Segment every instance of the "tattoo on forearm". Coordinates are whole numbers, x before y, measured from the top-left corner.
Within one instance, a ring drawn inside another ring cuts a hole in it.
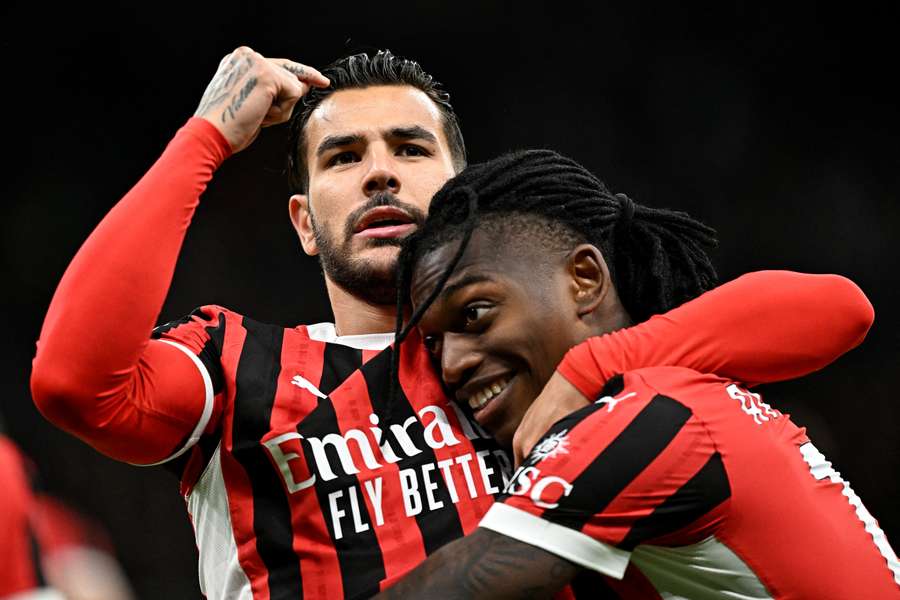
[[[500,599],[548,599],[571,580],[580,568],[562,558],[535,547],[487,530],[479,529],[470,535],[447,546],[433,555],[396,585],[380,596],[385,598],[436,597],[451,599],[495,598]]]
[[[227,118],[235,119],[236,114],[240,109],[246,99],[257,85],[258,81],[257,77],[251,77],[245,84],[238,94],[233,97],[231,103],[221,115],[221,119],[223,123],[226,122]]]
[[[194,116],[201,116],[222,103],[233,93],[235,87],[240,80],[251,68],[253,64],[251,58],[244,56],[232,56],[228,62],[217,74],[207,87]]]

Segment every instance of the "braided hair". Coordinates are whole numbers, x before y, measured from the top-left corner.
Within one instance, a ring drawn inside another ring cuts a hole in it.
[[[392,366],[392,398],[396,391],[401,343],[440,293],[461,258],[476,227],[489,222],[502,222],[504,230],[539,220],[556,239],[565,244],[591,243],[600,249],[608,265],[613,284],[626,311],[635,323],[675,307],[713,287],[716,282],[716,273],[706,250],[716,245],[715,231],[683,212],[648,207],[634,202],[624,194],[612,194],[604,183],[575,161],[548,150],[527,150],[509,153],[483,163],[472,165],[444,185],[433,198],[426,223],[404,241],[398,262],[398,281],[396,338]],[[457,251],[427,299],[419,305],[404,326],[403,310],[409,301],[412,271],[420,258],[439,247],[456,240],[460,241]]]

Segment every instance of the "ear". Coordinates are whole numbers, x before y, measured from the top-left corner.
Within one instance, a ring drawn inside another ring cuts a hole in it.
[[[312,219],[308,196],[301,194],[295,194],[290,197],[289,204],[289,213],[293,226],[297,233],[304,251],[307,255],[314,256],[318,254],[318,250],[312,224]]]
[[[583,317],[592,313],[603,303],[612,289],[612,283],[607,265],[601,252],[596,246],[589,244],[581,244],[571,251],[566,260],[566,269],[579,317]]]

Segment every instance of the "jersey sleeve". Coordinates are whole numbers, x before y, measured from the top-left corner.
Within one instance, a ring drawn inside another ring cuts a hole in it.
[[[212,174],[231,152],[228,142],[209,122],[194,117],[182,127],[150,170],[107,214],[78,251],[60,281],[45,318],[32,367],[31,390],[36,406],[48,420],[113,458],[137,464],[155,464],[170,457],[197,435],[198,424],[215,417],[215,408],[210,408],[208,374],[200,368],[202,353],[183,351],[201,338],[172,343],[150,337],[166,297],[184,237],[199,200]]]
[[[643,542],[686,531],[702,540],[719,523],[716,509],[731,496],[723,463],[704,427],[686,404],[658,393],[644,384],[639,375],[627,374],[615,392],[557,422],[526,458],[500,497],[479,525],[548,551],[584,567],[621,580],[634,548]]]
[[[588,398],[595,398],[608,380],[617,373],[653,366],[680,366],[754,385],[799,377],[822,368],[862,342],[874,319],[873,307],[861,290],[850,280],[837,275],[804,274],[787,271],[761,271],[744,275],[672,310],[634,326],[588,340],[571,349],[558,367],[559,372]]]

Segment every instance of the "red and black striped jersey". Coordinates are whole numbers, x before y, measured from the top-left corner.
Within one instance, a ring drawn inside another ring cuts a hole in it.
[[[184,457],[183,490],[198,540],[202,589],[208,598],[352,598],[372,596],[444,544],[473,530],[506,483],[512,467],[506,454],[444,394],[423,344],[416,340],[404,346],[399,371],[401,393],[390,403],[390,336],[355,336],[357,348],[332,341],[322,325],[291,328],[263,324],[216,306],[206,306],[185,319],[159,327],[153,336],[177,345],[196,359],[208,387],[207,409],[192,438],[200,439]]]
[[[854,492],[789,418],[734,382],[674,366],[636,370],[610,380],[598,401],[557,422],[535,447],[480,525],[554,553],[586,568],[571,585],[577,598],[587,589],[587,597],[783,599],[836,598],[900,598],[900,565],[882,530]]]

